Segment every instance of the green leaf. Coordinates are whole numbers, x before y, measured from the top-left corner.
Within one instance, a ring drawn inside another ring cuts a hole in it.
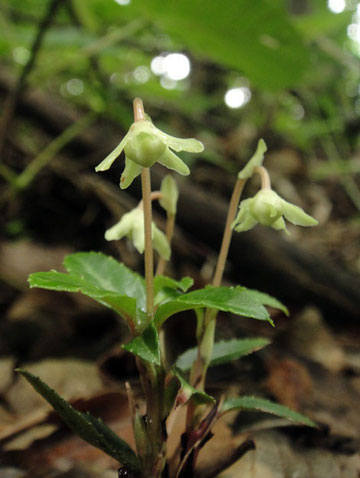
[[[183,292],[186,292],[194,283],[193,279],[189,277],[185,277],[178,281],[166,276],[159,275],[154,278],[154,292],[157,293],[164,288],[179,289]]]
[[[227,341],[218,342],[214,344],[212,356],[209,366],[219,365],[230,361],[238,359],[243,356],[247,355],[263,348],[271,342],[264,338],[247,338],[245,339],[234,339]],[[197,356],[197,348],[193,348],[188,350],[178,357],[175,365],[185,372],[190,369]]]
[[[307,417],[284,406],[262,398],[251,396],[243,396],[238,398],[230,399],[225,400],[222,406],[222,412],[224,413],[235,410],[258,411],[268,413],[305,425],[312,427],[316,427],[315,423]]]
[[[159,306],[155,316],[155,322],[158,327],[168,318],[178,312],[199,308],[209,308],[233,313],[260,320],[268,320],[272,325],[272,321],[267,311],[257,298],[250,294],[248,289],[239,286],[235,287],[218,287],[208,286],[208,287],[182,295],[177,298]]]
[[[33,273],[29,277],[30,287],[37,287],[52,290],[72,292],[80,292],[90,297],[104,305],[111,308],[123,317],[128,323],[132,322],[136,329],[140,329],[146,321],[145,306],[145,287],[143,278],[136,274],[114,259],[100,253],[91,252],[87,253],[78,253],[67,256],[64,262],[68,274],[55,271]]]
[[[172,372],[179,382],[180,386],[177,395],[177,400],[179,400],[179,405],[184,404],[191,399],[198,405],[203,404],[215,404],[215,399],[206,393],[202,391],[196,389],[188,383],[186,379],[183,377],[182,372],[175,367],[173,367]]]
[[[187,291],[193,284],[193,279],[189,277],[184,277],[179,282],[169,277],[159,275],[154,278],[154,288],[155,304],[158,304],[170,299],[172,299],[178,296],[180,291],[183,293]]]
[[[150,323],[142,333],[138,336],[133,339],[127,344],[122,346],[124,349],[141,358],[146,361],[157,365],[161,365],[160,347],[159,338],[157,330],[153,323]]]
[[[186,0],[179,2],[165,2],[161,0],[136,0],[127,7],[135,15],[146,16],[162,27],[166,33],[178,38],[191,50],[245,74],[254,85],[270,89],[278,89],[300,83],[302,75],[309,65],[310,53],[286,12],[283,3],[270,0],[255,1],[243,0],[224,0],[220,1]]]
[[[126,267],[124,264],[120,263],[113,258],[97,252],[79,252],[66,257],[64,261],[64,265],[67,271],[71,274],[80,277],[96,287],[131,297],[136,298],[139,303],[138,306],[145,308],[145,284],[143,278]]]
[[[121,463],[127,468],[135,473],[139,472],[140,466],[139,460],[134,452],[126,442],[120,438],[100,420],[87,413],[83,413],[76,410],[52,389],[39,378],[26,371],[21,369],[15,370],[20,373],[32,386],[58,413],[66,424],[77,434],[84,440],[107,454]]]
[[[264,305],[269,306],[273,308],[281,310],[285,315],[289,316],[289,312],[286,306],[280,302],[280,301],[273,297],[263,292],[251,289],[247,289],[251,297],[253,297],[258,300],[258,301]]]

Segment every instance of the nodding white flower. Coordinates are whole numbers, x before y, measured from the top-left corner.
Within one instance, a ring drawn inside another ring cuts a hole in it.
[[[287,231],[284,218],[295,225],[306,226],[314,226],[318,224],[318,221],[306,213],[299,207],[288,202],[283,199],[275,192],[271,189],[266,188],[261,190],[252,198],[244,200],[240,203],[240,208],[237,216],[231,227],[238,232],[246,231],[252,228],[258,223],[265,226],[269,226],[277,230],[283,230]]]
[[[127,188],[137,176],[141,174],[142,168],[150,167],[156,162],[183,175],[187,175],[191,172],[188,167],[174,152],[184,151],[196,153],[202,152],[204,148],[203,144],[199,141],[193,138],[185,139],[177,138],[169,135],[163,132],[154,126],[150,119],[147,115],[145,120],[135,122],[131,126],[128,132],[119,144],[95,169],[97,172],[109,169],[114,161],[121,153],[124,149],[125,155],[125,168],[122,174],[119,186],[123,189]]]
[[[144,214],[142,209],[137,208],[123,215],[120,221],[105,232],[105,239],[109,241],[118,240],[126,236],[132,241],[136,249],[143,254],[145,247],[144,220]],[[152,242],[154,249],[158,252],[160,256],[167,260],[170,260],[171,251],[169,243],[164,233],[152,222]]]

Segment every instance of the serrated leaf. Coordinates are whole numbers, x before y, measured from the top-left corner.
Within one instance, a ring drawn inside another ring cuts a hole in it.
[[[66,257],[64,263],[68,274],[55,271],[33,273],[29,277],[30,287],[37,287],[52,290],[72,292],[80,292],[90,297],[104,305],[111,308],[123,317],[128,322],[132,322],[137,330],[145,323],[146,315],[144,311],[145,305],[145,287],[143,278],[112,258],[100,253],[91,252],[87,253],[76,253]]]
[[[204,0],[183,0],[179,2],[165,2],[161,0],[138,0],[133,2],[126,8],[135,15],[146,16],[175,38],[179,38],[190,50],[243,73],[252,83],[263,88],[278,89],[299,83],[302,75],[309,65],[309,50],[287,14],[283,2],[279,3],[269,0],[258,2],[250,2],[246,0],[228,0],[204,2]]]
[[[211,396],[204,392],[196,389],[188,383],[188,381],[183,377],[182,372],[175,367],[173,367],[172,372],[178,380],[180,385],[177,396],[180,397],[181,404],[184,404],[191,399],[198,405],[203,404],[215,404],[215,399]]]
[[[99,419],[94,417],[87,413],[83,413],[76,410],[38,377],[22,369],[16,369],[47,402],[55,409],[66,424],[85,441],[98,448],[110,456],[118,461],[130,470],[136,473],[140,471],[140,464],[136,455],[129,445],[119,437]]]
[[[289,316],[289,312],[286,306],[280,302],[280,301],[266,293],[262,292],[252,289],[246,289],[249,291],[250,295],[257,299],[258,301],[264,305],[269,306],[273,308],[281,310],[285,315]]]
[[[159,275],[154,278],[154,292],[156,293],[163,288],[178,289],[185,293],[194,283],[193,279],[189,277],[185,277],[178,281],[172,278],[165,276]]]
[[[260,320],[272,321],[267,311],[257,298],[250,294],[247,289],[239,286],[235,287],[218,287],[208,286],[208,287],[182,295],[177,298],[159,306],[155,316],[155,322],[158,327],[168,318],[178,312],[199,308],[209,308],[228,312]]]
[[[124,264],[120,263],[113,258],[97,252],[79,252],[66,257],[64,261],[64,265],[67,271],[71,274],[79,277],[96,287],[105,290],[115,292],[121,295],[126,295],[137,299],[139,307],[145,308],[145,286],[144,279],[139,275],[127,268]]]
[[[271,342],[267,339],[263,338],[249,338],[244,339],[234,339],[227,341],[218,342],[214,344],[212,356],[209,366],[219,365],[230,361],[238,359],[243,356],[247,355],[263,348]],[[188,350],[178,357],[175,365],[185,372],[190,369],[197,356],[197,348],[193,348]]]
[[[243,396],[238,398],[228,399],[225,400],[222,406],[222,412],[224,413],[235,410],[259,411],[272,414],[298,423],[312,427],[316,427],[315,423],[307,417],[300,413],[294,411],[285,406],[273,402],[269,400],[253,396]]]
[[[122,346],[126,350],[148,362],[158,365],[161,365],[160,345],[158,333],[156,328],[153,323],[150,323],[140,335],[135,337],[128,343]]]
[[[154,289],[155,303],[156,305],[164,302],[168,300],[176,298],[181,293],[185,293],[193,284],[193,279],[189,277],[185,277],[178,281],[168,277],[159,275],[154,278]]]

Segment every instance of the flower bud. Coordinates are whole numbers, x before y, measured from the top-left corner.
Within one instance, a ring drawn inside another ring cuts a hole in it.
[[[268,150],[265,141],[261,138],[258,142],[257,149],[252,157],[247,163],[243,169],[238,173],[238,179],[249,179],[253,174],[255,168],[261,166],[263,162],[264,158],[264,153]]]
[[[177,203],[179,193],[176,182],[172,175],[166,175],[161,184],[160,190],[162,194],[162,196],[159,201],[162,208],[166,210],[169,215],[176,215]]]

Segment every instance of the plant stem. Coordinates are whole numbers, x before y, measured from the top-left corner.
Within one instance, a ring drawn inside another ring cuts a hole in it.
[[[142,100],[139,98],[135,98],[133,101],[133,108],[134,118],[134,122],[143,121],[145,120],[145,116],[143,104]]]
[[[162,193],[159,191],[154,191],[152,192],[151,193],[151,201],[158,199],[162,197]],[[137,208],[143,210],[143,200],[142,200],[138,203]]]
[[[211,359],[214,340],[217,311],[210,309],[206,309],[204,318],[202,331],[198,345],[198,353],[197,358],[193,365],[191,372],[191,384],[202,391],[204,387],[207,369]],[[212,283],[213,287],[219,287],[221,284],[228,254],[232,235],[232,230],[231,226],[235,218],[242,191],[246,183],[246,179],[238,179],[235,185],[230,202],[222,241],[215,272]],[[192,423],[195,410],[191,407],[188,407],[188,411],[187,422],[188,426]]]
[[[231,226],[235,218],[238,206],[243,189],[245,185],[246,181],[245,179],[238,179],[235,185],[230,202],[223,237],[216,268],[212,284],[215,287],[219,287],[221,284],[227,258],[232,235],[232,231]]]
[[[166,462],[166,440],[163,421],[164,383],[165,375],[163,366],[157,366],[141,360],[137,361],[146,400],[146,422],[147,437],[150,448],[150,455],[144,457],[142,473],[142,478],[160,478]],[[154,288],[153,281],[154,275],[152,237],[152,202],[150,168],[143,168],[141,173],[142,193],[142,205],[144,213],[145,247],[144,255],[145,271],[147,324],[152,322],[154,315]],[[133,101],[134,119],[135,122],[144,121],[145,117],[142,100],[138,98]]]
[[[152,236],[152,215],[151,192],[151,187],[150,172],[149,168],[144,168],[141,173],[142,187],[142,192],[144,212],[145,245],[144,259],[145,261],[145,272],[146,294],[146,310],[148,321],[149,322],[153,319],[154,307],[153,275],[153,259]]]
[[[260,175],[261,179],[261,188],[264,189],[271,189],[271,183],[270,176],[266,168],[262,166],[257,166],[254,168],[254,172]]]
[[[153,319],[154,307],[153,276],[153,259],[152,236],[152,208],[151,185],[150,171],[149,168],[143,168],[141,173],[142,193],[142,203],[144,211],[145,249],[144,257],[145,267],[146,299],[146,310],[148,322],[149,322]],[[133,102],[134,122],[145,121],[145,116],[142,99],[136,97]]]

